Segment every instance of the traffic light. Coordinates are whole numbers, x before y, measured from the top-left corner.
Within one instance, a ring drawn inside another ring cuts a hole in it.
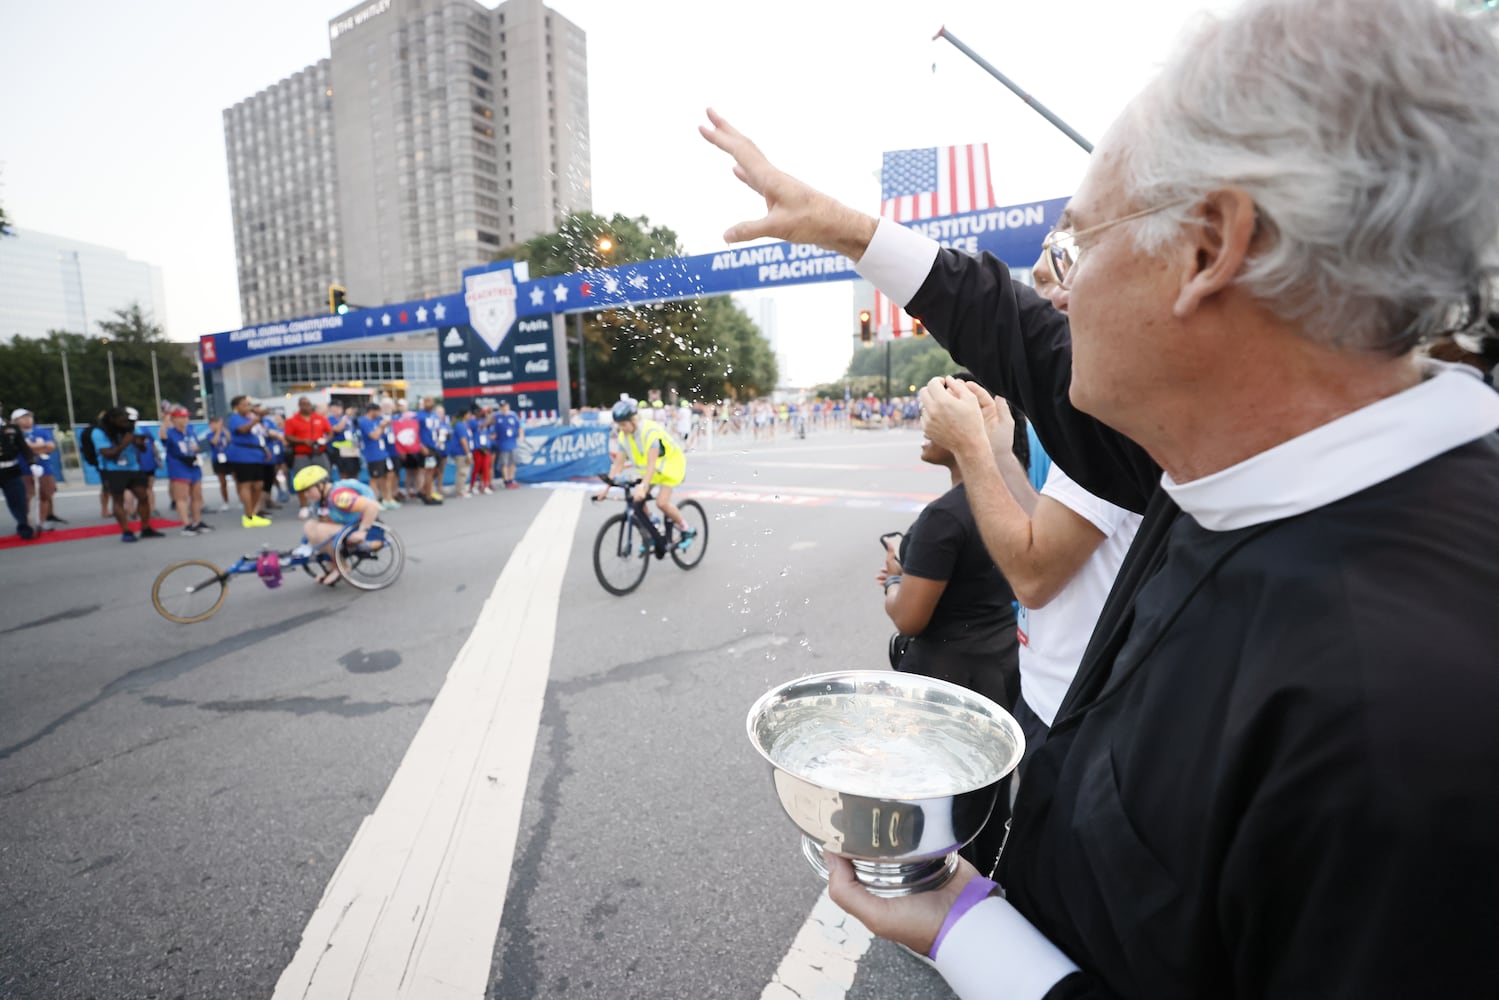
[[[871,313],[868,309],[860,311],[859,315],[860,327],[860,337],[862,342],[866,344],[871,343],[873,338],[871,319]]]
[[[913,337],[925,337],[927,332],[923,324],[920,320],[913,317]]]
[[[349,306],[346,300],[346,292],[344,287],[336,284],[329,284],[328,289],[329,310],[331,314],[346,314],[349,310]]]

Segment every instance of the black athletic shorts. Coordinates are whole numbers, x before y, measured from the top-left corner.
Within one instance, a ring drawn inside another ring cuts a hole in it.
[[[133,489],[140,488],[150,488],[150,477],[148,473],[132,470],[104,470],[102,474],[102,482],[107,492],[114,496],[120,496]]]
[[[264,482],[265,469],[272,467],[258,463],[228,463],[227,468],[238,483]]]
[[[337,458],[337,470],[340,477],[344,479],[358,478],[361,466],[361,460],[358,458],[344,457],[341,456]]]
[[[388,459],[379,459],[366,461],[369,477],[372,479],[382,477],[391,472],[393,467]]]
[[[402,467],[408,470],[418,470],[424,467],[424,456],[419,453],[412,453],[401,456],[401,461]]]

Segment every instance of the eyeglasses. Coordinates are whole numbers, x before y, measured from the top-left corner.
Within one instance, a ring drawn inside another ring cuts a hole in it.
[[[1062,289],[1069,290],[1072,276],[1084,249],[1078,242],[1079,238],[1095,234],[1114,226],[1141,218],[1185,204],[1185,200],[1177,200],[1142,210],[1075,232],[1054,229],[1043,241],[1043,252],[1050,271]]]

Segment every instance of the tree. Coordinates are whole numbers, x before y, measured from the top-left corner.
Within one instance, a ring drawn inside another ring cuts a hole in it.
[[[770,393],[779,375],[770,345],[737,304],[725,296],[605,310],[583,314],[583,333],[589,401],[595,405],[611,402],[623,393],[642,399],[648,389],[660,389],[692,400]],[[532,279],[587,269],[683,255],[677,235],[667,227],[653,226],[645,216],[631,218],[617,213],[609,219],[590,212],[568,214],[555,232],[543,234],[504,252],[501,256],[529,262]],[[576,348],[570,348],[570,371],[577,377]]]
[[[893,396],[908,395],[911,384],[919,388],[932,378],[955,373],[960,369],[945,350],[932,337],[904,337],[889,342],[890,362],[890,389]],[[841,395],[843,383],[857,381],[859,385],[870,385],[869,380],[878,380],[875,394],[883,396],[887,347],[881,343],[872,347],[855,349],[844,380],[819,388],[819,392],[832,388],[836,393]]]
[[[114,319],[99,322],[103,337],[53,330],[44,338],[15,337],[11,343],[0,345],[0,401],[8,410],[22,405],[35,413],[38,422],[67,426],[68,414],[62,362],[65,351],[76,418],[81,425],[112,404],[109,376],[111,354],[120,405],[135,405],[144,420],[158,417],[153,387],[151,357],[155,353],[162,394],[170,400],[191,400],[196,370],[193,345],[168,341],[161,330],[137,304],[116,311]]]

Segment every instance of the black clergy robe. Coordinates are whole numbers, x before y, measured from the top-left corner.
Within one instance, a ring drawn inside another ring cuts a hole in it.
[[[1462,998],[1499,996],[1499,438],[1489,433],[1351,495],[1294,516],[1233,530],[1209,531],[1180,510],[1160,485],[1160,471],[1137,445],[1073,407],[1068,398],[1072,354],[1066,318],[1028,288],[1012,284],[1002,263],[942,250],[907,309],[980,381],[1024,410],[1052,458],[1089,492],[1146,515],[1054,726],[1025,774],[999,876],[1011,903],[1082,969],[1053,986],[1046,998]]]

